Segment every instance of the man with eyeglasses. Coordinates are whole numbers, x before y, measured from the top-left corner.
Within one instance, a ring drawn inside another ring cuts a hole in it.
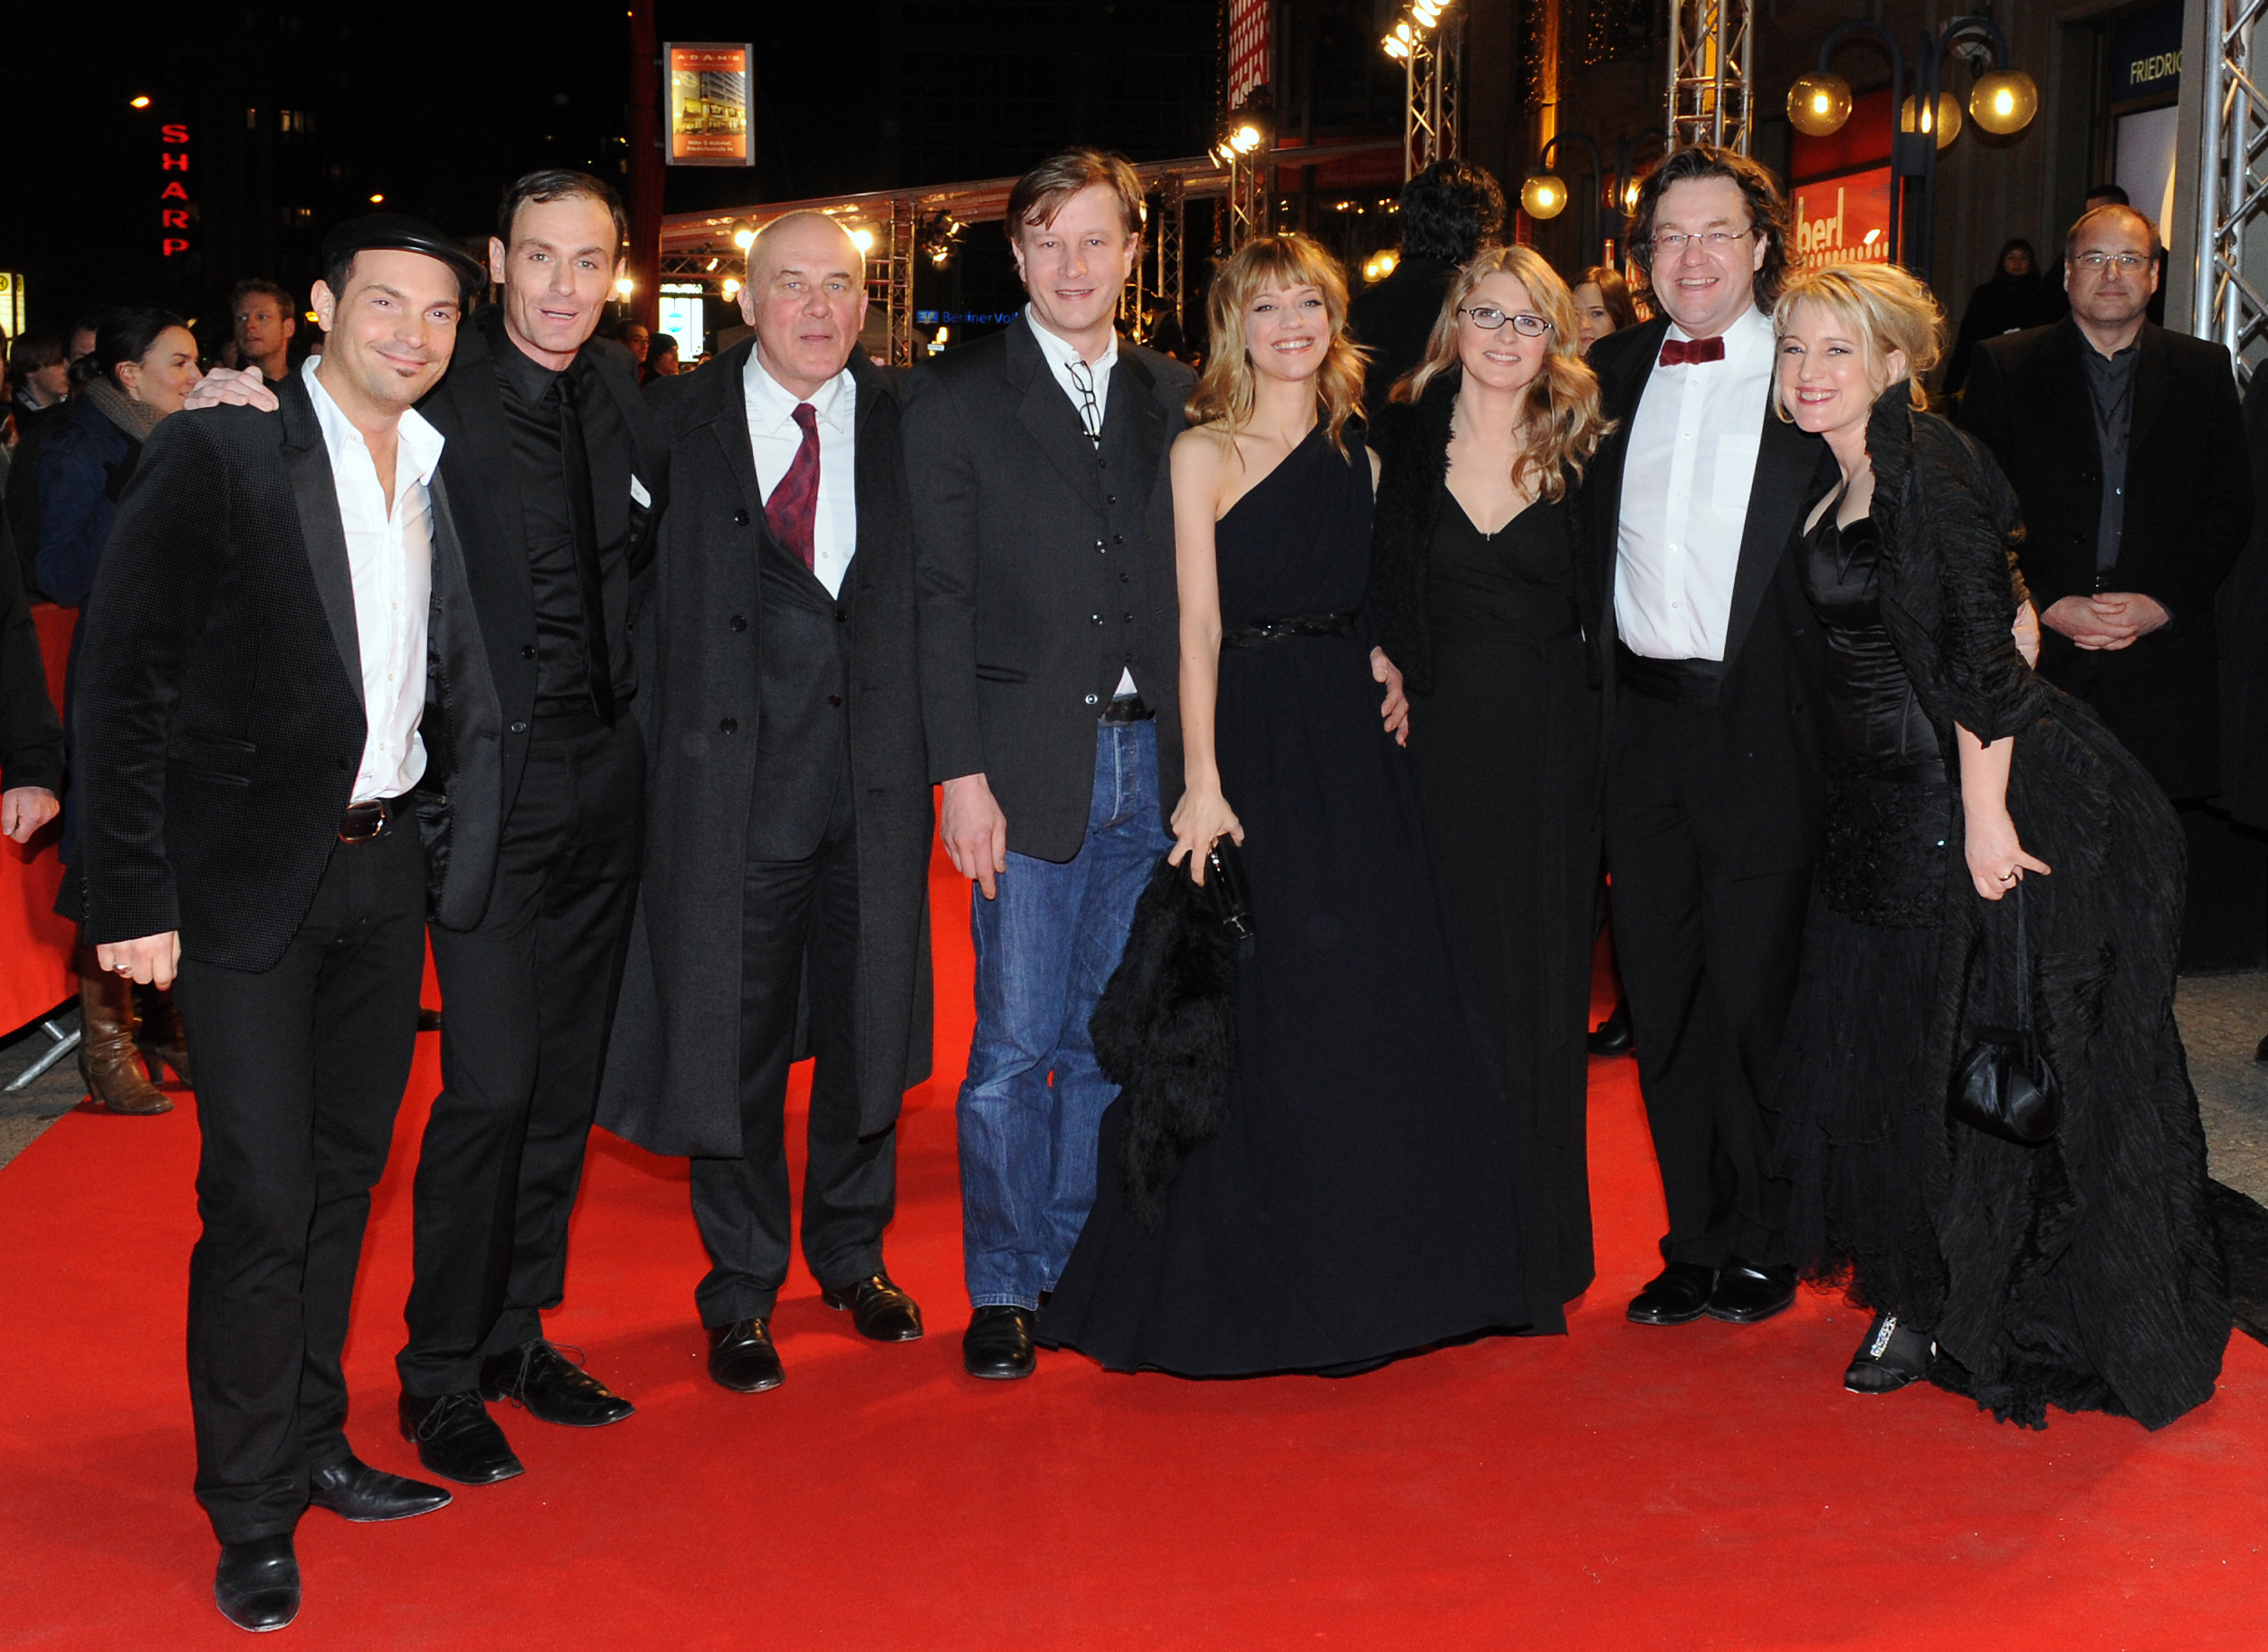
[[[1786,213],[1777,183],[1760,165],[1726,150],[1676,150],[1643,185],[1631,228],[1631,255],[1650,280],[1655,319],[1597,341],[1588,356],[1616,430],[1598,452],[1587,495],[1587,620],[1609,687],[1609,751],[1603,807],[1617,950],[1669,1222],[1662,1271],[1628,1306],[1632,1322],[1672,1326],[1707,1316],[1738,1325],[1767,1319],[1792,1302],[1795,1272],[1778,1237],[1784,1198],[1768,1175],[1771,1133],[1759,1099],[1792,999],[1824,791],[1812,716],[1822,646],[1789,551],[1799,513],[1831,485],[1836,468],[1823,444],[1772,415],[1775,338],[1769,315],[1786,268]]]
[[[2222,789],[2215,594],[2246,541],[2254,504],[2242,415],[2228,355],[2223,346],[2167,331],[2146,319],[2157,283],[2159,240],[2151,221],[2130,207],[2110,203],[2084,213],[2067,236],[2065,268],[2072,313],[2059,323],[1989,341],[1977,351],[1959,419],[1991,449],[2018,493],[2028,530],[2019,559],[2043,621],[2041,675],[2088,703],[2168,791],[2190,826],[2195,903],[2184,925],[2183,967],[2207,965],[2227,949],[2233,961],[2250,962],[2257,949],[2258,907],[2239,924],[2226,888],[2204,870],[2235,849],[2205,812],[2204,801]]]

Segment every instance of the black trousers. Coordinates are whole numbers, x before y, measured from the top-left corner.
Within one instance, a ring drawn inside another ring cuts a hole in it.
[[[202,1146],[196,1190],[202,1230],[190,1257],[187,1363],[197,1450],[196,1494],[223,1544],[291,1532],[306,1506],[309,1474],[347,1456],[348,1394],[340,1362],[372,1187],[383,1172],[413,1057],[423,950],[425,862],[416,826],[405,824],[367,841],[335,845],[309,912],[276,966],[254,973],[182,958],[174,997],[198,1059],[197,1112]]]
[[[541,1336],[541,1314],[563,1296],[567,1235],[625,958],[641,857],[644,759],[639,731],[626,717],[611,731],[593,719],[578,731],[532,740],[524,776],[503,831],[494,887],[483,919],[473,931],[431,931],[443,1002],[442,1078],[422,1141],[415,1191],[415,1276],[405,1313],[409,1337],[396,1362],[405,1392],[426,1398],[476,1387],[482,1361]]]
[[[798,1027],[799,997],[807,996],[809,1045],[814,1061],[802,1218],[803,1254],[821,1287],[844,1286],[882,1270],[882,1236],[895,1208],[895,1129],[861,1138],[857,1076],[858,847],[847,775],[838,789],[835,815],[816,853],[803,861],[749,863],[744,874],[740,1092],[743,1156],[690,1159],[690,1203],[712,1267],[695,1292],[701,1321],[711,1327],[771,1316],[791,1257],[791,1192],[785,1147],[784,1102]]]
[[[1660,1245],[1665,1259],[1719,1268],[1734,1257],[1768,1267],[1788,1261],[1780,1237],[1786,1189],[1770,1179],[1771,1121],[1759,1103],[1776,1059],[1793,992],[1813,871],[1808,865],[1734,877],[1742,846],[1732,840],[1714,804],[1730,780],[1709,761],[1715,708],[1655,700],[1624,686],[1617,701],[1602,809],[1611,874],[1616,956],[1630,1008],[1641,1084],[1663,1184],[1670,1230]]]

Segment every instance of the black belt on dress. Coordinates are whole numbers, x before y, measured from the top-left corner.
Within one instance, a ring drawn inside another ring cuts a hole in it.
[[[1855,778],[1900,785],[1944,785],[1949,782],[1948,769],[1942,758],[1924,760],[1911,763],[1859,771]]]
[[[386,798],[350,804],[343,816],[336,835],[340,841],[351,843],[367,841],[381,836],[392,819],[398,798]]]
[[[1717,701],[1727,669],[1724,662],[1698,659],[1667,660],[1638,656],[1619,641],[1616,643],[1616,680],[1649,698],[1683,705],[1712,705]]]
[[[1352,613],[1295,614],[1257,625],[1225,628],[1221,638],[1222,647],[1241,648],[1300,637],[1353,636],[1356,616]]]

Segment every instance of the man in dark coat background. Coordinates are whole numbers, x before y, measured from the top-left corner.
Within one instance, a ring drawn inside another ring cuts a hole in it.
[[[903,1093],[931,1070],[932,1010],[925,890],[933,818],[917,672],[910,529],[895,388],[856,347],[865,307],[862,256],[843,229],[820,214],[798,213],[770,224],[749,247],[741,306],[755,334],[692,375],[659,381],[650,392],[670,446],[673,504],[637,591],[636,639],[649,675],[639,703],[652,756],[644,877],[600,1122],[652,1151],[691,1156],[690,1201],[713,1267],[696,1292],[713,1379],[734,1391],[758,1392],[784,1380],[769,1326],[792,1251],[784,1110],[803,1002],[814,1063],[801,1234],[803,1252],[828,1303],[849,1310],[861,1335],[887,1342],[919,1337],[919,1309],[887,1275],[881,1242],[895,1207],[895,1127]]]
[[[1373,411],[1382,407],[1392,384],[1420,362],[1451,283],[1458,270],[1483,248],[1498,243],[1506,213],[1501,187],[1485,169],[1464,160],[1443,159],[1429,165],[1405,183],[1399,200],[1399,260],[1387,277],[1353,297],[1348,324],[1357,341],[1372,352],[1366,368],[1365,404]]]
[[[2247,540],[2254,500],[2242,420],[2228,353],[2221,346],[2167,331],[2146,319],[2157,279],[2158,238],[2148,218],[2114,203],[2085,213],[2067,236],[2064,274],[2073,310],[2063,321],[1979,344],[1958,422],[1986,444],[2018,493],[2027,529],[2019,560],[2042,620],[2041,675],[2088,704],[2176,802],[2190,836],[2192,892],[2183,929],[2183,968],[2258,963],[2264,922],[2258,848],[2238,840],[2204,805],[2222,786],[2215,594]]]

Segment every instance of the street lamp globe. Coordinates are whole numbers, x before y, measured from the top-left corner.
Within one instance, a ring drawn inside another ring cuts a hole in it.
[[[1962,117],[1959,102],[1950,92],[1940,92],[1935,101],[1934,109],[1924,108],[1920,114],[1919,132],[1934,134],[1936,148],[1941,151],[1950,145],[1958,136],[1962,125]],[[1901,105],[1899,124],[1900,132],[1911,134],[1916,131],[1916,98],[1910,96]]]
[[[1969,101],[1970,113],[1983,130],[1999,136],[2012,134],[2027,127],[2037,111],[2038,90],[2031,77],[2021,70],[1998,70],[1978,77]]]
[[[1521,194],[1521,208],[1532,217],[1546,220],[1556,217],[1567,206],[1568,192],[1565,184],[1557,175],[1546,173],[1529,175],[1522,184]]]
[[[1805,76],[1793,84],[1786,99],[1789,119],[1797,130],[1809,136],[1826,136],[1842,129],[1852,110],[1852,98],[1849,84],[1839,76],[1822,72]]]

